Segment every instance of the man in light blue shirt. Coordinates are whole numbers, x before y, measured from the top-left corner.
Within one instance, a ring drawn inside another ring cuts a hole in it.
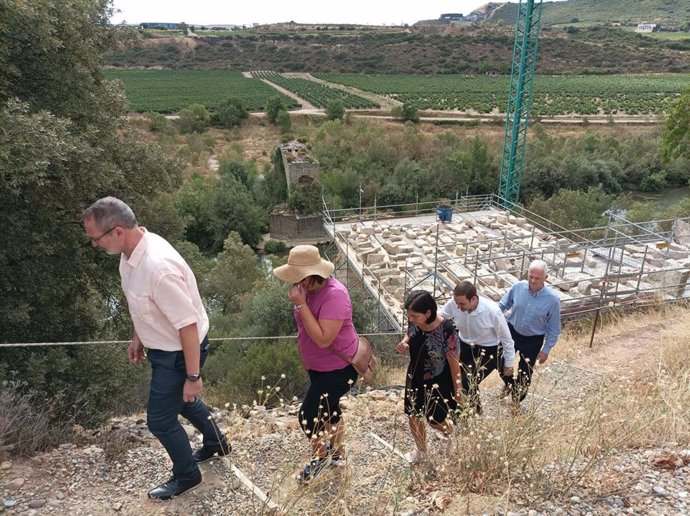
[[[511,376],[502,376],[505,384],[501,396],[506,396],[512,393],[513,400],[517,405],[526,397],[531,380],[533,369],[536,362],[543,363],[548,359],[548,354],[557,342],[561,330],[560,311],[560,301],[557,295],[552,289],[545,287],[545,281],[548,275],[548,266],[543,260],[534,260],[529,264],[527,281],[520,281],[513,285],[500,301],[499,306],[503,312],[510,310],[507,320],[510,332],[515,344],[515,351],[520,353],[518,368],[517,381]]]

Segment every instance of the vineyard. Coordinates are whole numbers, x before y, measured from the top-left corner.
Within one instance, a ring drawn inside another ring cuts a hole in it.
[[[592,75],[548,76],[536,76],[534,83],[534,93],[532,111],[536,116],[615,114],[653,114],[667,111],[670,105],[690,83],[690,74],[658,74],[654,75],[619,75],[597,76]],[[419,75],[373,75],[320,73],[312,75],[320,79],[364,90],[412,104],[419,109],[474,111],[481,113],[489,113],[494,110],[504,111],[507,101],[509,86],[509,76]]]
[[[258,79],[244,77],[241,72],[224,70],[105,70],[107,80],[117,79],[123,82],[131,110],[139,112],[153,112],[168,113],[177,112],[194,103],[202,104],[213,110],[221,101],[231,97],[239,98],[248,110],[263,110],[269,97],[281,96],[286,106],[294,108],[299,105],[292,99],[279,93],[273,88]]]
[[[265,79],[278,85],[292,92],[316,106],[324,109],[330,101],[336,100],[340,100],[343,104],[345,108],[379,108],[378,104],[354,94],[333,87],[329,87],[316,82],[300,78],[290,78],[276,72],[266,71],[260,71],[256,72],[252,72],[253,77]]]

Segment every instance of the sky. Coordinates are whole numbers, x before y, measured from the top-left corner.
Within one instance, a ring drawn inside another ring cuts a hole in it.
[[[420,20],[437,18],[443,13],[461,13],[466,15],[489,0],[347,0],[343,1],[325,0],[122,0],[114,0],[114,8],[119,11],[110,20],[114,23],[138,24],[144,22],[183,22],[194,25],[229,24],[250,26],[254,23],[262,24],[293,21],[301,23],[328,23],[386,25],[412,24]]]

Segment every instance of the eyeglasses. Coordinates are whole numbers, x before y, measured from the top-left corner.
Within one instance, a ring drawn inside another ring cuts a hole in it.
[[[118,226],[113,227],[97,237],[91,237],[87,235],[88,240],[92,243],[96,243],[102,238],[113,231]]]

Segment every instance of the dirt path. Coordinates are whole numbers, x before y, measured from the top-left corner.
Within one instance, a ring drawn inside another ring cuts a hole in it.
[[[237,411],[221,411],[217,414],[233,445],[232,464],[243,472],[264,492],[291,514],[303,511],[312,514],[396,514],[411,510],[441,512],[449,504],[447,486],[406,491],[405,486],[415,485],[414,475],[407,464],[371,436],[372,431],[404,451],[413,446],[402,407],[402,388],[392,387],[349,397],[345,404],[347,423],[348,466],[343,468],[333,468],[321,482],[304,488],[293,478],[308,458],[307,444],[299,430],[296,418],[297,404],[271,411],[254,407],[249,418]],[[4,501],[4,514],[89,514],[242,515],[271,513],[233,476],[230,461],[217,459],[203,465],[204,483],[191,493],[166,503],[154,503],[146,498],[146,490],[167,478],[170,465],[165,452],[147,430],[143,417],[139,415],[114,421],[110,429],[95,437],[85,432],[78,444],[67,444],[31,459],[12,459],[0,464],[0,496]],[[657,352],[656,342],[683,322],[683,316],[675,314],[649,318],[621,331],[597,334],[593,349],[588,349],[589,337],[583,336],[536,369],[534,385],[525,403],[539,405],[539,417],[547,417],[550,411],[564,410],[611,375],[634,374]],[[498,379],[494,375],[481,385],[486,418],[504,417],[507,408],[494,394]],[[436,449],[437,443],[430,437],[430,450]],[[430,478],[421,485],[434,486]]]
[[[344,85],[323,80],[315,77],[309,73],[287,73],[282,74],[288,77],[293,77],[300,78],[312,81],[322,85],[347,92],[361,97],[367,99],[380,105],[381,109],[385,110],[389,110],[397,106],[401,106],[402,102],[396,100],[391,98]]]
[[[323,111],[318,108],[304,99],[300,97],[292,92],[266,79],[262,78],[260,80],[287,96],[293,99],[301,105],[301,110],[305,110],[316,111],[314,110]]]

